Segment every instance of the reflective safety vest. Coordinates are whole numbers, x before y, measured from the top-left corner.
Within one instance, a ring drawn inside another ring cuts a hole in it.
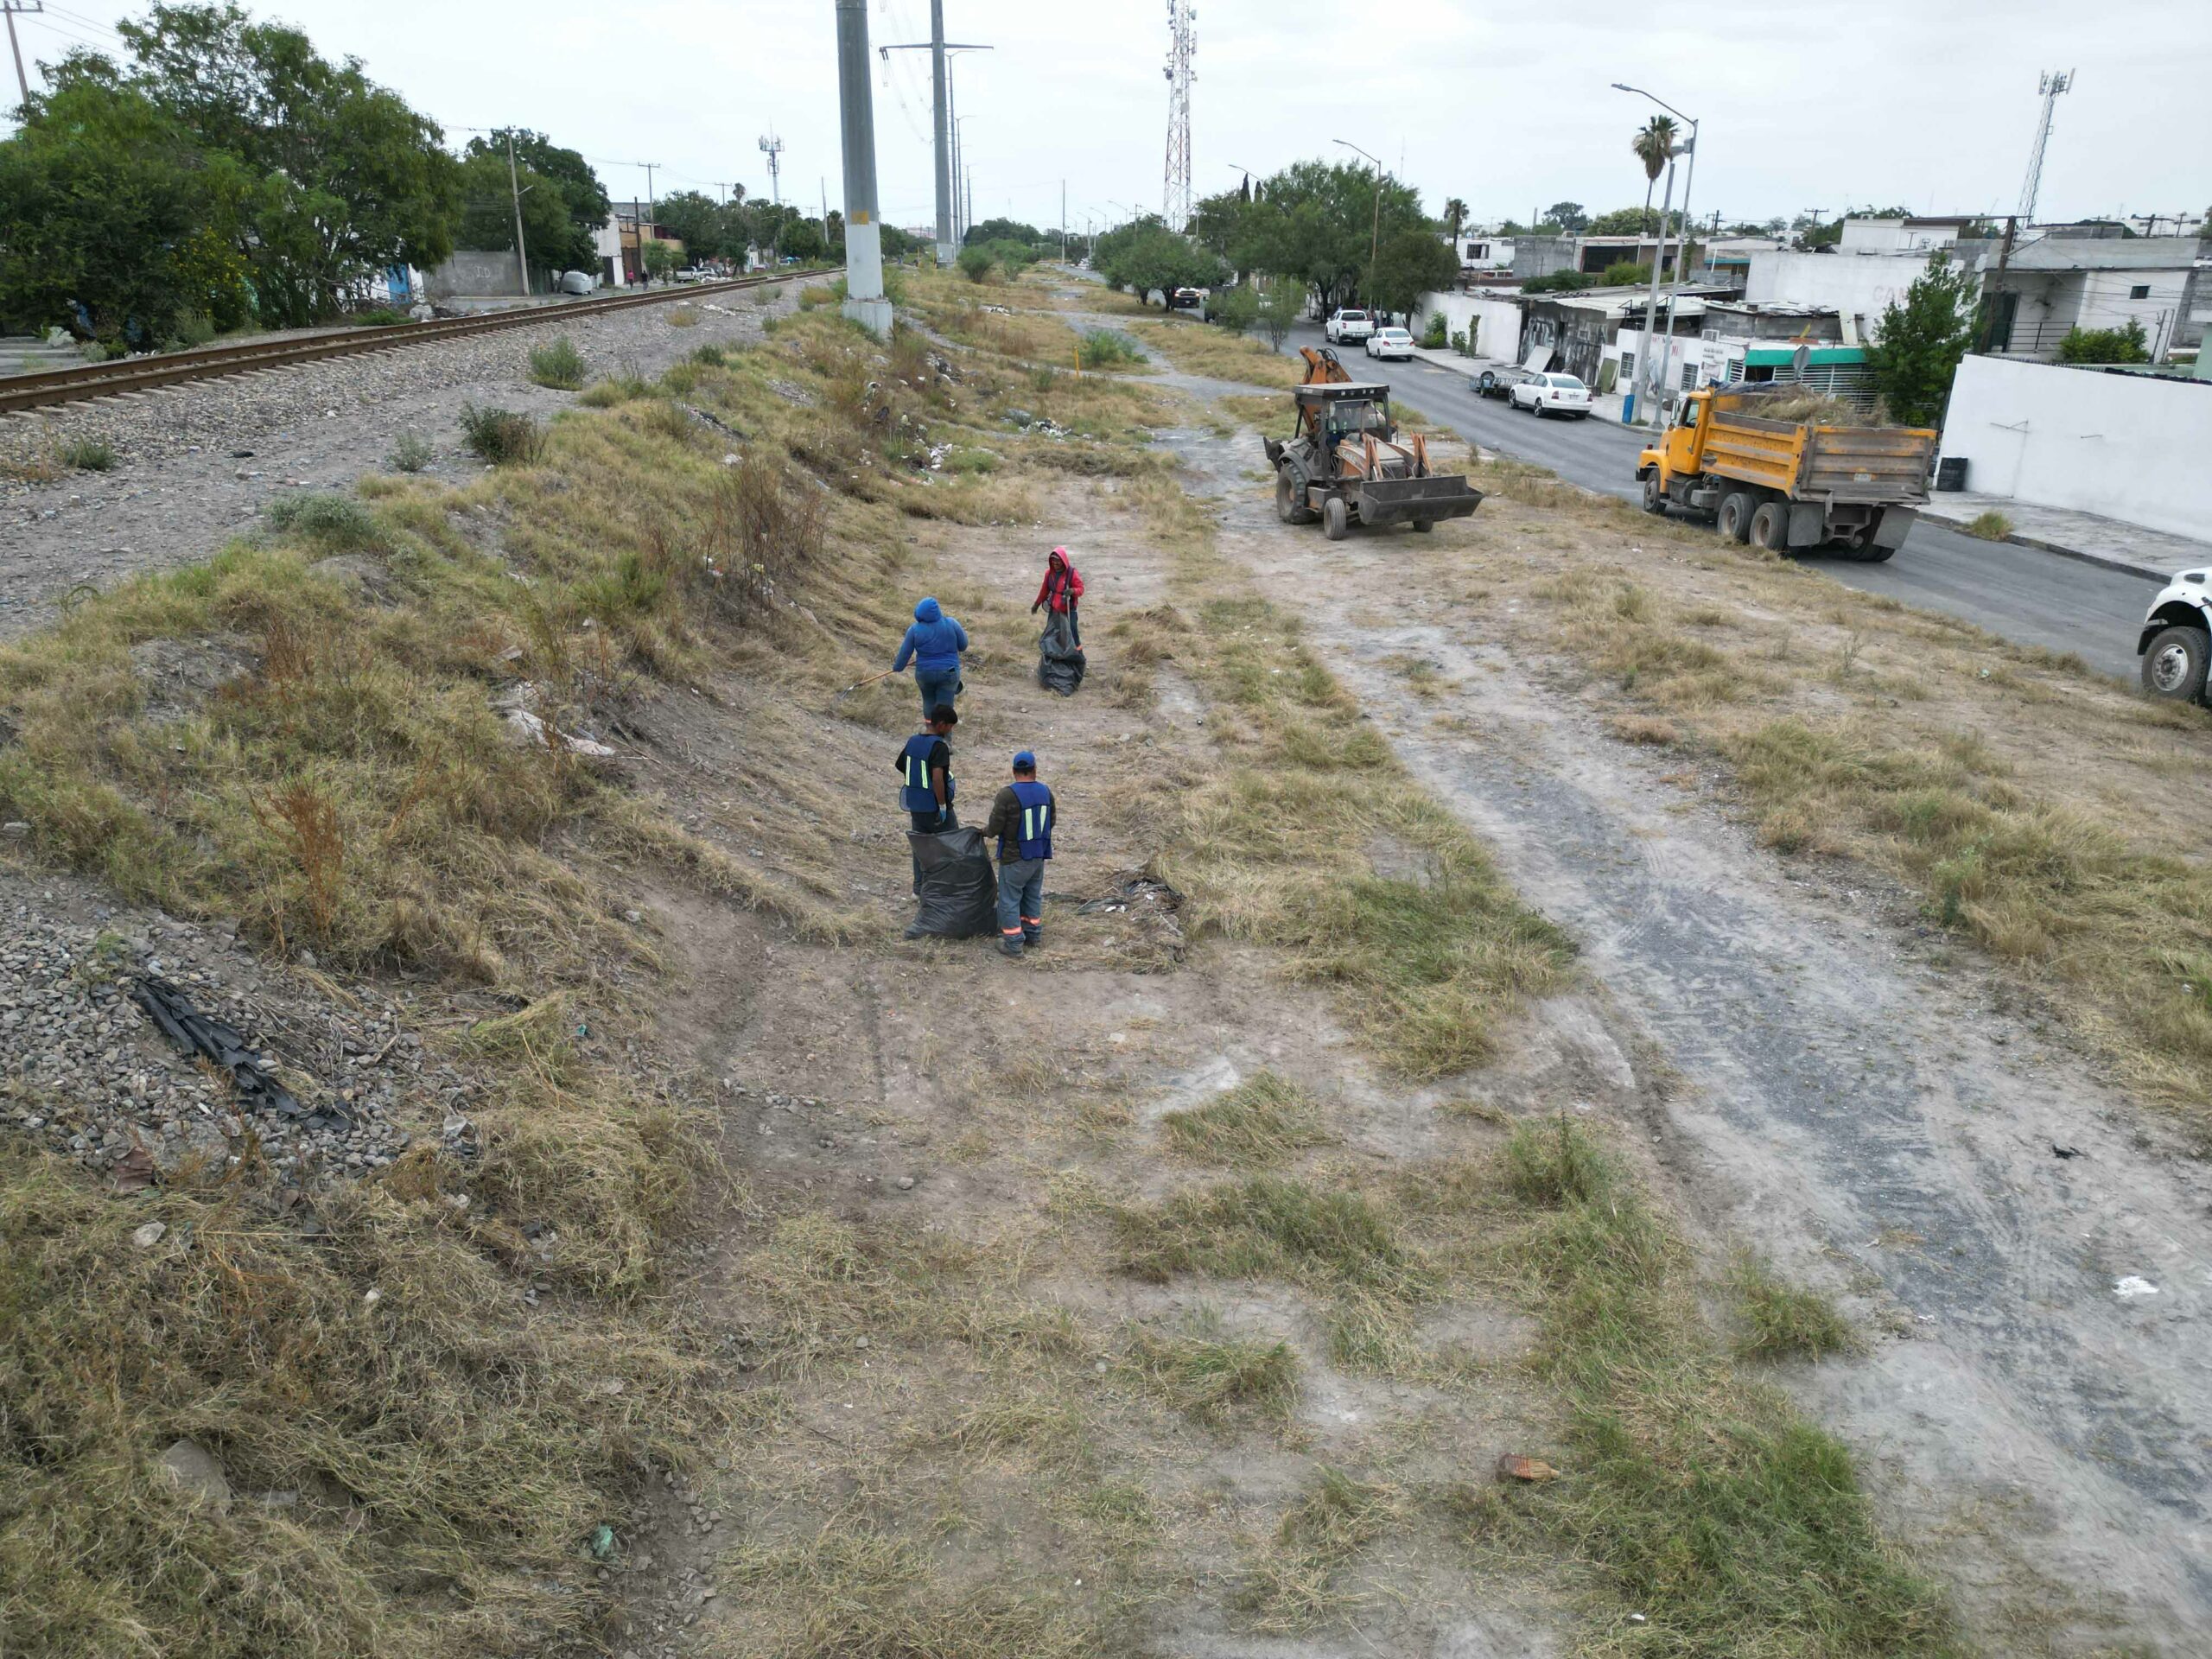
[[[1052,857],[1051,830],[1055,808],[1051,791],[1045,785],[1035,781],[1018,780],[1010,785],[1021,808],[1016,856],[1021,861],[1048,860]]]
[[[900,752],[899,768],[902,777],[901,800],[904,809],[911,812],[926,812],[937,810],[938,804],[929,777],[928,757],[931,750],[943,740],[934,734],[924,732],[909,738]],[[953,782],[949,766],[945,768],[946,806],[952,804]]]

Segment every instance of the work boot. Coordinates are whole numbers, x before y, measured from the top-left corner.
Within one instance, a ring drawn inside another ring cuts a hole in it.
[[[1001,949],[1002,955],[1011,958],[1018,959],[1024,955],[1023,943],[1018,938],[1006,938],[1001,941]]]
[[[1022,942],[1026,949],[1033,950],[1041,948],[1041,932],[1025,932]]]

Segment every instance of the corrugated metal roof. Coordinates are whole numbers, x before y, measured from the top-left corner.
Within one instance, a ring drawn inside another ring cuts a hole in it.
[[[2168,237],[2136,238],[2047,238],[2015,247],[2007,263],[2012,270],[2186,270],[2198,259],[2201,245],[2196,238]],[[1985,263],[1985,269],[1994,269],[1993,257]]]

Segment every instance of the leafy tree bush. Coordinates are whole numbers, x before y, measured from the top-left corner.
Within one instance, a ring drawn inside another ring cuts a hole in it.
[[[2132,318],[2124,327],[2092,330],[2074,327],[2060,342],[2057,353],[2059,362],[2074,364],[2137,364],[2149,362],[2148,340],[2142,321]]]
[[[1653,271],[1651,264],[1625,261],[1613,263],[1606,268],[1599,280],[1602,286],[1630,286],[1648,287],[1652,279]]]
[[[1521,284],[1522,293],[1573,292],[1597,286],[1604,280],[1599,274],[1564,270],[1526,281]]]
[[[1239,335],[1249,333],[1259,321],[1261,302],[1259,292],[1249,284],[1236,283],[1219,289],[1212,296],[1208,308],[1210,320]]]
[[[1459,263],[1452,247],[1427,228],[1406,228],[1382,241],[1365,286],[1370,301],[1391,313],[1410,314],[1424,295],[1450,288],[1459,275]]]
[[[1450,342],[1450,333],[1447,317],[1442,311],[1434,311],[1428,315],[1421,342],[1426,349],[1444,349]]]
[[[549,343],[531,347],[530,353],[530,378],[538,385],[558,390],[578,390],[583,385],[588,370],[583,357],[570,340],[563,336]]]
[[[1873,381],[1895,418],[1911,426],[1937,426],[1941,423],[1956,367],[1966,351],[1974,328],[1975,279],[1965,268],[1953,268],[1942,251],[1932,254],[1924,272],[1910,284],[1903,305],[1891,302],[1884,313],[1876,342],[1867,352]]]
[[[1302,284],[1278,277],[1261,296],[1257,325],[1274,351],[1280,353],[1291,328],[1297,318],[1305,291]]]
[[[545,435],[537,422],[526,415],[498,408],[483,408],[465,403],[461,419],[464,442],[473,452],[495,466],[513,463],[533,464],[543,457]]]
[[[980,284],[985,282],[998,263],[988,247],[979,245],[970,245],[963,247],[957,257],[957,268],[972,283]]]
[[[516,128],[512,135],[530,264],[539,270],[590,270],[597,266],[596,235],[612,213],[612,203],[594,170],[579,152],[556,144],[543,134]],[[462,215],[458,234],[460,246],[483,249],[512,247],[513,197],[508,177],[508,131],[502,130],[471,137],[463,151]]]
[[[679,267],[680,257],[676,246],[670,242],[649,239],[641,245],[639,256],[645,274],[653,280],[668,280]]]

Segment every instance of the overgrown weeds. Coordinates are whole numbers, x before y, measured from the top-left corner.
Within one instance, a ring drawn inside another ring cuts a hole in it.
[[[1161,1125],[1171,1147],[1185,1157],[1216,1164],[1270,1165],[1287,1161],[1300,1151],[1332,1140],[1310,1098],[1300,1090],[1274,1072],[1262,1071],[1200,1107],[1172,1111],[1162,1116]]]
[[[1961,527],[1965,534],[1986,541],[1999,542],[2008,539],[2014,531],[2014,524],[2008,516],[1997,510],[1984,510]]]
[[[1090,329],[1082,334],[1077,354],[1081,367],[1086,370],[1109,370],[1147,362],[1143,349],[1128,335],[1112,329]]]
[[[476,454],[493,465],[536,465],[543,459],[545,445],[543,429],[534,417],[499,408],[484,408],[465,403],[461,419],[465,444]]]
[[[359,550],[377,545],[379,537],[374,517],[362,503],[350,496],[324,493],[310,493],[276,498],[264,509],[264,521],[274,532],[310,540],[323,549],[337,551]]]
[[[1743,1330],[1736,1350],[1743,1357],[1820,1359],[1832,1354],[1854,1351],[1860,1346],[1855,1332],[1827,1297],[1783,1281],[1764,1259],[1746,1254],[1737,1262],[1731,1281],[1737,1315]]]
[[[534,384],[550,389],[573,391],[582,388],[588,368],[581,353],[571,340],[563,336],[544,344],[531,346],[529,355],[529,378]]]
[[[1234,1335],[1224,1332],[1217,1312],[1208,1307],[1193,1316],[1185,1330],[1166,1332],[1139,1329],[1131,1340],[1128,1362],[1150,1388],[1176,1410],[1202,1421],[1218,1424],[1239,1414],[1278,1422],[1286,1420],[1296,1397],[1297,1363],[1287,1343]]]
[[[76,470],[104,473],[111,470],[117,463],[118,454],[111,442],[103,438],[90,435],[75,435],[63,440],[59,448],[60,457],[65,465]]]
[[[402,434],[396,439],[388,456],[388,464],[396,471],[404,474],[416,474],[427,469],[435,457],[435,448],[429,439],[419,433],[410,431]]]

